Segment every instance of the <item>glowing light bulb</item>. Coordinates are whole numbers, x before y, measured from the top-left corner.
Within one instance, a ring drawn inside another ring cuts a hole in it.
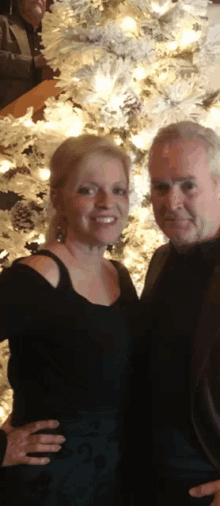
[[[33,124],[34,124],[32,120],[28,119],[30,120],[26,120],[24,121],[24,125],[28,127],[33,126]]]
[[[131,17],[128,16],[122,19],[121,25],[122,29],[126,30],[127,31],[135,31],[137,28],[137,24],[135,20]]]
[[[163,72],[159,75],[159,79],[162,80],[166,79],[167,75],[167,72]]]
[[[173,42],[169,42],[167,45],[168,49],[172,50],[171,51],[176,49],[178,46],[176,41],[171,41]]]
[[[71,136],[76,137],[80,135],[82,133],[84,124],[82,120],[78,118],[76,118],[73,122],[71,127],[66,133],[67,136]]]
[[[212,119],[213,118],[215,120],[219,120],[220,116],[220,109],[216,107],[212,107],[210,111],[210,115]]]
[[[45,235],[44,234],[40,234],[39,238],[37,240],[38,244],[43,244],[45,241]]]
[[[145,78],[146,74],[146,69],[142,66],[140,66],[135,69],[133,74],[136,79],[141,80]]]
[[[129,268],[130,267],[132,263],[131,259],[127,258],[123,260],[124,265]]]
[[[110,105],[115,109],[119,109],[120,105],[122,104],[122,100],[121,97],[120,97],[115,96],[111,98]]]
[[[7,251],[5,250],[3,250],[0,254],[0,258],[2,259],[7,255]]]
[[[152,9],[155,13],[163,15],[164,14],[165,14],[170,7],[170,0],[168,0],[163,4],[165,5],[160,5],[159,6],[158,1],[152,1],[151,6]]]
[[[132,141],[135,146],[139,149],[143,149],[144,147],[144,138],[140,135],[133,135],[132,137]]]
[[[48,121],[44,123],[44,128],[47,129],[53,129],[57,128],[57,126],[55,122],[50,122]]]
[[[42,180],[46,180],[49,179],[50,175],[50,170],[48,169],[39,169],[40,176]]]
[[[182,37],[180,41],[180,45],[183,46],[189,45],[190,44],[196,41],[200,38],[200,32],[196,32],[191,30],[185,30]]]
[[[6,172],[12,168],[14,168],[14,165],[8,160],[3,160],[1,161],[0,162],[0,173],[4,173]]]
[[[114,140],[117,145],[121,145],[122,143],[122,139],[120,137],[116,137],[115,135]]]
[[[110,79],[106,77],[96,77],[95,80],[95,87],[97,92],[106,92],[110,91],[112,87],[112,83],[111,79]]]

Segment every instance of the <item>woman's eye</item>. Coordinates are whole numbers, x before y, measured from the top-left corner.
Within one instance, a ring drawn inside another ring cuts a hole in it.
[[[93,194],[95,190],[92,188],[87,187],[83,187],[79,189],[78,192],[83,195],[91,195]]]
[[[115,188],[114,191],[115,194],[121,195],[125,195],[127,194],[127,190],[122,188]]]
[[[153,187],[153,190],[160,191],[167,191],[169,189],[168,185],[164,184],[160,183],[162,184],[159,184]]]

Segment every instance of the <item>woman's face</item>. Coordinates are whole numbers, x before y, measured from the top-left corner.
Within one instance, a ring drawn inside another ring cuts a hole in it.
[[[72,172],[61,191],[62,209],[65,216],[68,222],[68,235],[72,240],[77,239],[78,241],[92,245],[102,244],[107,245],[116,241],[125,225],[129,209],[128,182],[124,167],[121,161],[112,155],[108,155],[98,152],[90,154],[83,158],[77,169]]]

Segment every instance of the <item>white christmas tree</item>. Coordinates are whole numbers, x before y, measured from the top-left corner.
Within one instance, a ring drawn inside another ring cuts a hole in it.
[[[215,62],[220,52],[220,30],[215,26],[209,26],[207,14],[208,0],[55,0],[50,12],[45,13],[42,31],[43,53],[53,69],[61,71],[56,85],[63,91],[57,99],[51,97],[46,100],[44,120],[34,123],[32,119],[33,109],[28,109],[26,115],[18,119],[12,117],[0,118],[0,189],[4,192],[13,191],[21,198],[10,211],[0,211],[0,259],[2,268],[9,266],[16,257],[29,255],[27,246],[34,243],[43,245],[51,213],[48,198],[49,159],[56,147],[68,136],[76,136],[83,132],[109,135],[130,154],[132,161],[130,207],[129,221],[120,242],[109,256],[120,259],[128,267],[139,293],[142,288],[147,265],[155,248],[166,241],[154,222],[149,195],[149,184],[147,168],[149,147],[154,136],[160,127],[169,123],[188,119],[195,120],[218,131],[220,114],[220,95],[218,90],[210,88],[209,78],[215,67]]]

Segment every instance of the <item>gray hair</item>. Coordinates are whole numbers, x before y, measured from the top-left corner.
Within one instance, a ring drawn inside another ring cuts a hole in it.
[[[150,148],[149,157],[149,167],[151,162],[152,156],[154,149],[158,146],[162,146],[167,143],[171,143],[172,141],[177,139],[182,140],[189,139],[195,141],[202,141],[204,148],[208,155],[209,159],[209,165],[210,173],[216,178],[220,178],[220,138],[215,131],[210,128],[206,128],[198,123],[191,121],[181,121],[183,122],[169,124],[169,125],[161,128],[158,132],[153,140],[152,144]]]

